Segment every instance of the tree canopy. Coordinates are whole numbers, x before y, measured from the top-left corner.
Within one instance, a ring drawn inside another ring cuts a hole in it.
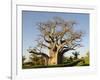
[[[38,45],[35,48],[27,50],[31,53],[39,54],[47,58],[49,58],[48,64],[61,64],[62,62],[63,54],[68,51],[77,49],[78,48],[82,46],[81,44],[83,33],[82,31],[75,30],[74,25],[78,24],[74,21],[70,20],[65,20],[59,17],[55,17],[51,20],[49,20],[45,22],[42,22],[38,23],[38,30],[40,31],[39,40],[37,40]],[[45,48],[49,50],[49,55],[45,54],[47,53],[42,52],[42,49],[46,49]]]

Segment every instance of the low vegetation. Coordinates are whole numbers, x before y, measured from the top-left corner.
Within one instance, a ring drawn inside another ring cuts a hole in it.
[[[45,65],[45,59],[44,61],[43,57],[34,55],[31,55],[35,57],[31,57],[29,58],[33,61],[29,62],[23,63],[23,69],[27,69],[36,68],[47,68],[60,67],[66,67],[79,66],[89,66],[89,52],[86,53],[86,56],[79,58],[78,59],[79,53],[80,52],[76,52],[72,53],[74,55],[74,57],[70,56],[71,57],[63,57],[63,63],[62,64],[54,65]],[[25,59],[24,58],[24,60],[25,60]]]

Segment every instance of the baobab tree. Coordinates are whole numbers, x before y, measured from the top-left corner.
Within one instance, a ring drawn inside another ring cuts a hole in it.
[[[65,20],[59,17],[54,17],[53,19],[46,22],[42,22],[38,23],[38,29],[40,32],[39,38],[41,39],[38,39],[38,44],[36,48],[34,49],[30,49],[28,50],[30,54],[31,53],[39,54],[41,55],[48,58],[48,65],[53,65],[62,64],[63,56],[63,54],[71,50],[74,50],[82,46],[81,45],[80,43],[82,38],[83,33],[81,32],[83,31],[79,31],[75,30],[74,25],[76,25],[76,22],[74,21]],[[41,49],[45,49],[47,48],[49,52],[49,55],[47,55],[44,51],[43,53]]]

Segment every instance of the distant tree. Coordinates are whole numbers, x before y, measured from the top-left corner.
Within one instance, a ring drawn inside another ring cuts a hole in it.
[[[48,61],[46,61],[44,56],[35,54],[31,54],[30,58],[32,62],[33,65],[46,65],[47,63],[46,62]]]
[[[71,55],[69,59],[72,63],[73,60],[73,57]]]
[[[22,56],[22,62],[23,64],[26,58],[24,57],[26,56]]]
[[[75,50],[76,48],[81,47],[81,44],[80,44],[83,33],[81,31],[77,31],[74,29],[74,25],[77,23],[75,21],[71,21],[65,20],[59,17],[54,17],[53,20],[50,20],[46,22],[42,22],[38,23],[38,30],[39,30],[41,34],[40,35],[40,39],[38,40],[38,44],[36,49],[30,49],[28,50],[30,54],[31,53],[39,54],[47,58],[48,60],[48,64],[51,65],[62,64],[63,60],[63,54],[71,50]],[[49,55],[48,55],[40,50],[42,49],[40,48],[44,49],[42,48],[47,48],[49,51]],[[78,57],[75,54],[76,58]]]
[[[73,56],[74,54],[74,59],[78,59],[78,55],[80,55],[79,52],[75,51],[77,52],[72,52]]]
[[[81,57],[83,64],[85,64],[85,58],[83,57]]]
[[[87,55],[84,57],[85,63],[86,64],[90,65],[89,64],[90,62],[89,51],[85,54]]]
[[[64,55],[63,60],[63,62],[67,62],[69,58],[70,57],[65,57]]]

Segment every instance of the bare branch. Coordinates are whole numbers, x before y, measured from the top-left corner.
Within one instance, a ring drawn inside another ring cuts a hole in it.
[[[50,52],[50,57],[52,56],[51,54],[59,52],[58,54],[61,54],[59,53],[63,54],[68,51],[73,50],[75,50],[75,48],[81,46],[80,42],[81,42],[83,34],[80,30],[80,32],[75,30],[74,27],[74,26],[76,23],[75,21],[69,20],[71,21],[65,20],[59,17],[55,17],[53,20],[45,21],[47,22],[42,22],[38,24],[38,28],[41,34],[41,39],[39,39],[37,47],[41,47],[39,48],[38,48],[35,50],[31,50],[30,53],[43,54],[43,55],[46,53],[42,53],[41,48],[45,48],[44,47],[52,51],[48,51]]]
[[[72,50],[76,50],[73,48],[65,47],[67,48],[62,48],[61,52],[60,50],[59,53],[63,55],[64,53],[69,51]]]
[[[40,35],[41,37],[41,39],[42,37],[44,41],[48,43],[51,43],[51,41],[48,37],[44,35]]]
[[[30,54],[31,53],[38,55],[41,55],[47,58],[48,58],[50,57],[46,54],[42,52],[38,52],[34,49],[30,49],[28,50]]]
[[[50,47],[43,43],[43,41],[38,41],[38,45],[37,46],[42,48],[43,47],[47,47],[45,48],[52,49]]]

